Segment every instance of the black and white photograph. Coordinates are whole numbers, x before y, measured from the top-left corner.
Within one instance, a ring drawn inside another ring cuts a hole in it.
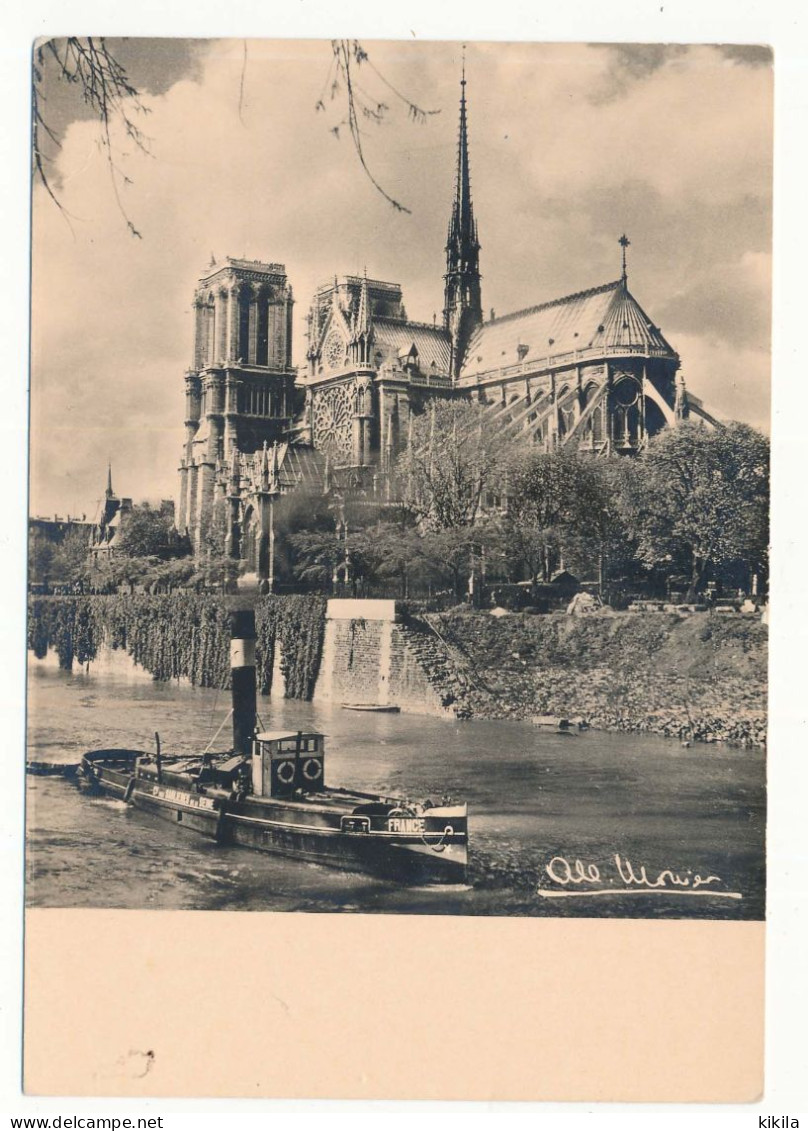
[[[26,906],[36,908],[679,920],[765,919],[773,61],[767,45],[61,37],[34,44],[26,854]]]

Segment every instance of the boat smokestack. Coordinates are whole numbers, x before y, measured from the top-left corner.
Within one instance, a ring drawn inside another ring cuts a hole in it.
[[[256,723],[255,614],[250,608],[230,612],[231,641],[231,673],[233,728],[233,752],[245,756],[251,756]]]

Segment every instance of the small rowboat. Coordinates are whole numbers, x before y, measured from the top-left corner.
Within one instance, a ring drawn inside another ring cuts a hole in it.
[[[400,713],[400,707],[396,705],[368,704],[360,704],[342,703],[342,709],[361,712],[392,713]]]
[[[569,719],[557,716],[545,715],[533,716],[532,722],[537,726],[551,728],[563,732],[570,730],[573,725]]]
[[[26,762],[26,772],[35,776],[59,776],[67,778],[72,778],[77,775],[79,768],[79,763],[56,763],[30,760]]]

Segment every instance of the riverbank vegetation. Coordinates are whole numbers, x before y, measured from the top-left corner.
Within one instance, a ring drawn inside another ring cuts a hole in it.
[[[582,719],[596,729],[655,733],[688,741],[724,741],[753,746],[766,745],[768,628],[758,618],[699,613],[684,617],[667,613],[621,614],[605,610],[587,617],[513,615],[502,619],[465,610],[427,616],[429,621],[453,651],[461,654],[473,680],[486,693],[474,695],[470,711],[475,716],[525,719],[540,715]]]
[[[718,592],[764,592],[768,570],[769,440],[748,426],[734,423],[713,431],[686,421],[653,437],[636,457],[609,459],[563,449],[548,452],[504,441],[501,429],[493,429],[482,405],[455,401],[432,403],[428,412],[414,419],[407,446],[394,466],[390,502],[366,495],[338,506],[339,521],[313,504],[307,510],[320,516],[289,538],[288,579],[330,591],[334,577],[349,577],[352,596],[421,597],[443,592],[456,602],[479,593],[481,583],[547,584],[562,568],[598,587],[608,602],[618,606],[626,593],[697,600],[709,586]]]

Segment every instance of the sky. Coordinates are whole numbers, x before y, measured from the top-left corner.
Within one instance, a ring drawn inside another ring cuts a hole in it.
[[[338,273],[359,273],[402,284],[408,316],[428,322],[442,307],[444,247],[454,176],[461,56],[460,43],[362,42],[369,58],[357,75],[366,99],[388,105],[382,125],[362,120],[367,165],[382,188],[410,211],[396,211],[370,183],[346,134],[344,91],[331,95],[331,48],[328,41],[158,40],[109,41],[149,111],[135,118],[149,140],[145,154],[114,123],[111,149],[120,175],[114,182],[98,128],[72,86],[58,81],[46,58],[43,73],[44,113],[61,146],[49,146],[49,173],[61,210],[37,183],[33,195],[32,301],[31,514],[94,515],[110,461],[117,494],[154,500],[174,496],[183,436],[184,374],[191,361],[193,286],[212,258],[230,255],[285,263],[296,301],[294,361],[305,367],[305,314],[315,287]],[[472,189],[479,230],[484,309],[502,314],[613,280],[620,274],[619,235],[628,233],[630,290],[681,356],[685,384],[719,418],[743,420],[768,432],[770,355],[772,75],[768,51],[752,47],[610,46],[469,43],[466,62]],[[424,122],[412,121],[396,90],[430,113]]]

